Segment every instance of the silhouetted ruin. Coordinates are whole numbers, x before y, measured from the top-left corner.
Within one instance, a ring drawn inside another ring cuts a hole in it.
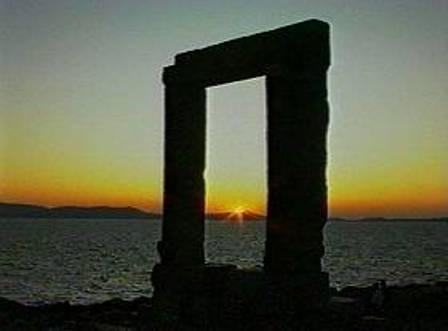
[[[321,258],[324,253],[322,230],[327,218],[326,154],[326,141],[328,118],[326,75],[330,62],[329,39],[329,24],[316,20],[309,20],[292,25],[176,55],[175,64],[165,68],[163,74],[165,89],[165,141],[164,200],[162,241],[158,245],[161,262],[154,268],[152,279],[155,290],[154,307],[171,318],[176,316],[201,314],[203,318],[214,314],[210,309],[221,309],[220,314],[235,301],[256,300],[260,304],[265,301],[284,302],[284,298],[302,298],[312,305],[317,304],[327,296],[329,276],[321,271]],[[204,184],[206,129],[206,87],[252,78],[266,76],[267,111],[268,187],[267,230],[263,270],[240,270],[230,265],[206,265],[204,259]],[[279,309],[281,305],[270,305]]]

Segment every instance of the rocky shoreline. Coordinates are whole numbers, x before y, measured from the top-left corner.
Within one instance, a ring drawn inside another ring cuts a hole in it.
[[[332,289],[330,302],[318,310],[311,310],[304,307],[303,313],[283,311],[279,314],[266,316],[249,313],[240,312],[237,320],[227,315],[226,321],[212,322],[206,326],[192,322],[186,323],[175,322],[163,325],[155,325],[153,321],[151,299],[142,297],[131,301],[115,299],[101,303],[88,305],[71,305],[67,303],[59,303],[40,306],[28,306],[0,297],[0,331],[17,330],[31,331],[36,330],[105,330],[204,330],[362,330],[448,330],[448,282],[439,282],[431,285],[411,285],[400,287],[387,287],[379,293],[376,285],[364,288],[348,287],[338,291]]]

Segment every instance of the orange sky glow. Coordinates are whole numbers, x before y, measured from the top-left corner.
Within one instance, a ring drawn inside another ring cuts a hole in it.
[[[173,63],[175,54],[290,24],[314,17],[330,22],[332,63],[328,73],[330,120],[328,139],[328,194],[330,217],[436,217],[448,215],[448,97],[447,26],[448,1],[398,1],[258,1],[255,7],[251,2],[233,1],[160,2],[86,1],[1,1],[0,15],[1,35],[0,78],[0,202],[40,204],[46,206],[83,205],[131,206],[159,213],[162,202],[164,102],[161,76],[162,68]],[[227,211],[242,207],[265,214],[266,196],[266,119],[264,78],[250,80],[207,89],[207,165],[205,173],[208,211]]]

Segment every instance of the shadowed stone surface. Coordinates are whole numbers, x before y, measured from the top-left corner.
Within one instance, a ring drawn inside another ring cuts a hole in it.
[[[322,238],[322,230],[327,218],[326,175],[326,135],[328,123],[328,108],[326,99],[325,72],[310,72],[308,76],[296,77],[292,75],[267,76],[268,134],[268,206],[265,261],[265,268],[268,272],[281,274],[288,273],[300,274],[307,273],[319,273],[321,267],[320,260],[324,253]]]
[[[224,275],[238,275],[236,279],[253,278],[258,279],[257,295],[266,299],[262,292],[274,292],[281,297],[300,296],[310,302],[323,299],[328,289],[328,276],[321,272],[321,258],[325,252],[322,242],[322,229],[327,219],[326,148],[328,113],[326,74],[330,61],[328,24],[317,20],[311,20],[181,54],[175,56],[175,64],[165,68],[163,75],[165,86],[165,137],[164,208],[162,240],[158,245],[161,261],[153,270],[152,280],[155,290],[154,309],[174,317],[181,312],[182,302],[194,300],[202,302],[196,310],[204,309],[211,303],[207,288],[218,288]],[[234,266],[204,266],[204,192],[206,105],[206,87],[266,75],[268,166],[268,208],[264,269],[253,273],[228,273]],[[237,281],[235,286],[244,285],[247,281]],[[217,291],[215,295],[231,295]]]
[[[205,185],[203,175],[205,168],[205,140],[206,102],[205,89],[196,85],[180,84],[167,85],[165,92],[166,103],[165,120],[165,140],[164,205],[163,214],[164,221],[162,231],[163,240],[159,245],[159,252],[164,264],[202,264],[204,260],[203,242],[204,238],[204,203]]]

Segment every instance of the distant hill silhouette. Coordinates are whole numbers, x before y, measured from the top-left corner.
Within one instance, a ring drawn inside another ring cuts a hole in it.
[[[0,203],[0,217],[5,217],[16,218],[20,217],[41,218],[118,218],[122,219],[127,218],[149,218],[153,219],[162,217],[160,214],[145,212],[136,208],[128,207],[120,208],[103,206],[95,207],[87,207],[67,206],[51,208],[26,204],[18,204]]]
[[[20,204],[0,203],[0,217],[19,218],[106,218],[144,218],[159,219],[163,216],[158,213],[150,213],[131,207],[126,207],[122,208],[102,206],[94,207],[64,206],[51,208],[29,204]],[[220,213],[212,213],[206,215],[206,219],[213,220],[232,220],[238,218],[236,214],[232,212],[222,212]],[[264,220],[266,216],[249,211],[246,211],[241,215],[244,220]]]

